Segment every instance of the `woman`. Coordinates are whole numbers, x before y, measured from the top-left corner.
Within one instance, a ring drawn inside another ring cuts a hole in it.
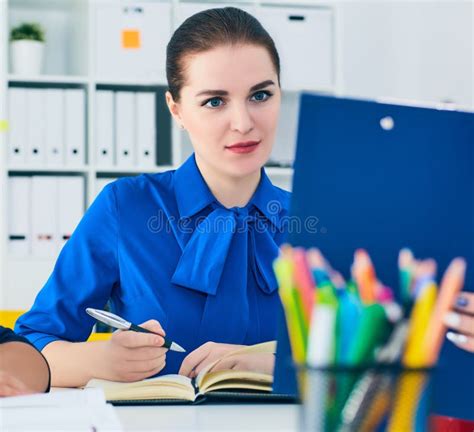
[[[165,96],[172,116],[189,134],[195,153],[176,171],[122,179],[106,187],[89,209],[61,253],[51,276],[37,297],[31,310],[19,319],[16,329],[43,352],[51,365],[53,386],[81,386],[93,377],[121,381],[135,381],[160,373],[179,373],[194,377],[207,363],[240,346],[276,339],[276,319],[280,305],[272,265],[285,234],[284,218],[287,214],[289,194],[271,184],[263,169],[272,149],[280,106],[279,58],[272,39],[255,18],[235,7],[205,11],[192,16],[177,29],[167,46],[167,75],[169,90]],[[187,349],[188,356],[165,350],[162,336],[130,332],[116,332],[108,342],[85,342],[95,322],[84,312],[87,307],[102,308],[110,300],[116,313],[159,334],[168,336]],[[272,372],[273,356],[243,357],[234,366]]]

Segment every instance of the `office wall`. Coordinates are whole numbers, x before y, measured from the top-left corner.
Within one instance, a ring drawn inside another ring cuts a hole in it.
[[[474,108],[474,24],[474,2],[469,0],[405,1],[359,1],[344,1],[342,7],[341,60],[342,76],[341,89],[343,93],[353,96],[376,97],[393,97],[435,102],[442,101],[451,101],[459,105]]]

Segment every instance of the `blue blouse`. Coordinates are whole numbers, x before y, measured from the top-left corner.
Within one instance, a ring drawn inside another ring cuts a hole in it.
[[[16,331],[27,338],[40,350],[55,339],[76,342],[87,340],[95,321],[84,312],[87,307],[102,309],[110,301],[113,311],[129,321],[140,323],[153,318],[159,321],[169,337],[187,350],[186,354],[168,351],[165,369],[160,373],[177,373],[184,356],[208,341],[247,345],[275,339],[280,305],[272,264],[285,235],[290,194],[272,185],[263,169],[259,186],[247,206],[227,209],[215,199],[200,173],[193,155],[179,169],[162,173],[121,179],[106,186],[88,210],[61,252],[51,275],[37,296],[32,309],[17,320]]]

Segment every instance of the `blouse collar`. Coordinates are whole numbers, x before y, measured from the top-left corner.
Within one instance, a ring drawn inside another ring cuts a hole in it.
[[[174,178],[174,184],[176,197],[180,218],[190,218],[211,204],[217,202],[199,170],[194,153],[175,171]],[[282,210],[288,211],[289,203],[288,197],[273,185],[265,172],[264,168],[262,168],[260,182],[254,194],[246,207],[248,210],[253,204],[276,228],[281,229],[281,224]]]

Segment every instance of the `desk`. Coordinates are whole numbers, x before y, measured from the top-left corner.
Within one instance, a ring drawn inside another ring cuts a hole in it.
[[[115,407],[124,431],[185,431],[190,432],[201,431],[297,431],[298,405],[275,404],[263,405],[240,404],[236,405],[222,405],[172,406],[145,406]]]

